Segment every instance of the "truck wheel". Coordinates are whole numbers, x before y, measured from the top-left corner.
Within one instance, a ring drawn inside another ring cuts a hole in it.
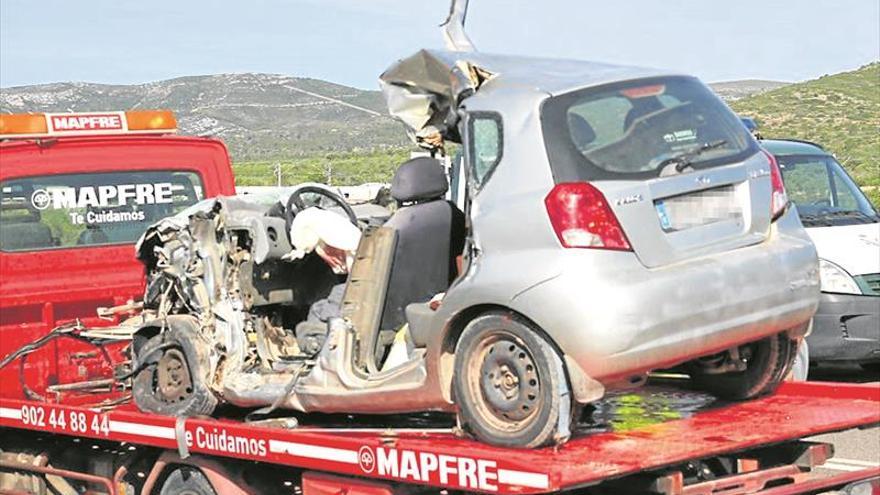
[[[696,365],[690,367],[693,382],[701,389],[719,398],[727,400],[745,400],[772,393],[788,374],[797,355],[797,342],[790,339],[784,332],[740,347],[740,355],[746,363],[746,369],[742,371],[714,374],[702,372]]]
[[[133,380],[132,390],[135,403],[142,411],[174,416],[208,415],[212,413],[218,402],[206,383],[206,367],[199,352],[197,337],[185,328],[172,328],[152,338],[139,350],[134,362],[137,367],[142,363],[155,363],[147,366],[136,375]]]
[[[471,321],[464,330],[456,347],[453,387],[462,425],[476,438],[490,444],[508,447],[533,448],[553,443],[561,443],[568,439],[573,415],[571,393],[561,359],[549,343],[524,321],[509,314],[488,314]]]
[[[188,466],[180,466],[173,471],[166,479],[158,495],[217,495],[209,481],[199,469]]]

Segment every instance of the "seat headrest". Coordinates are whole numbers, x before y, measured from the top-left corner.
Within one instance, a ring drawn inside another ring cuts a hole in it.
[[[410,160],[402,164],[397,170],[392,181],[391,190],[392,197],[399,202],[410,202],[437,199],[442,198],[448,190],[448,182],[443,167],[437,159],[426,157],[418,157]]]
[[[596,139],[596,134],[592,127],[583,116],[573,113],[568,113],[568,122],[570,133],[574,142],[577,147],[582,149],[585,148]]]

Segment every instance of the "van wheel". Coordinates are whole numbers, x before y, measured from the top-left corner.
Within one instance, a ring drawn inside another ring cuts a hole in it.
[[[708,373],[697,364],[691,363],[689,370],[693,381],[697,387],[719,398],[727,400],[745,400],[772,393],[789,373],[797,355],[797,342],[790,339],[784,332],[758,341],[740,346],[739,355],[746,365],[745,370],[718,374]]]
[[[217,495],[209,481],[199,469],[188,466],[181,466],[176,469],[167,477],[158,495]]]
[[[476,438],[489,444],[508,447],[533,448],[553,443],[562,443],[569,438],[573,414],[571,393],[562,362],[555,349],[526,322],[512,315],[495,313],[479,317],[469,323],[462,333],[455,352],[455,375],[453,379],[453,388],[462,425]]]
[[[206,383],[206,368],[198,348],[205,345],[195,340],[199,338],[186,328],[171,328],[166,331],[151,338],[138,352],[134,360],[136,366],[147,365],[133,378],[132,391],[135,403],[142,411],[174,416],[208,415],[213,412],[218,402]]]

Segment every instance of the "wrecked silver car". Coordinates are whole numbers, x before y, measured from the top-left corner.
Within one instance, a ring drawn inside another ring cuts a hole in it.
[[[566,441],[580,410],[612,390],[640,385],[650,371],[675,366],[689,373],[697,385],[725,399],[745,399],[771,392],[787,373],[819,300],[816,252],[786,198],[778,167],[713,93],[695,78],[662,71],[580,62],[489,55],[468,51],[422,51],[392,66],[381,78],[390,109],[419,144],[441,155],[448,141],[462,144],[462,160],[450,173],[465,184],[459,207],[443,198],[449,186],[444,168],[433,158],[412,159],[399,167],[390,190],[399,207],[384,225],[365,227],[333,192],[313,190],[321,199],[310,209],[299,193],[275,205],[257,205],[229,197],[206,203],[151,227],[138,247],[149,278],[144,305],[154,318],[136,333],[134,398],[141,409],[168,414],[210,414],[220,402],[267,411],[282,407],[306,412],[393,413],[433,410],[456,412],[463,427],[476,438],[496,445],[533,447]]]

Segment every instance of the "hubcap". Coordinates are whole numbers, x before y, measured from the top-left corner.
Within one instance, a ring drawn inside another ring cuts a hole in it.
[[[487,345],[482,365],[480,369],[480,388],[487,407],[492,414],[505,420],[520,421],[527,419],[537,410],[540,402],[540,385],[535,364],[531,355],[518,341],[506,338],[501,338]]]
[[[185,400],[193,392],[190,372],[185,357],[181,351],[177,349],[167,349],[157,364],[157,392],[160,399],[166,403],[179,402]]]

